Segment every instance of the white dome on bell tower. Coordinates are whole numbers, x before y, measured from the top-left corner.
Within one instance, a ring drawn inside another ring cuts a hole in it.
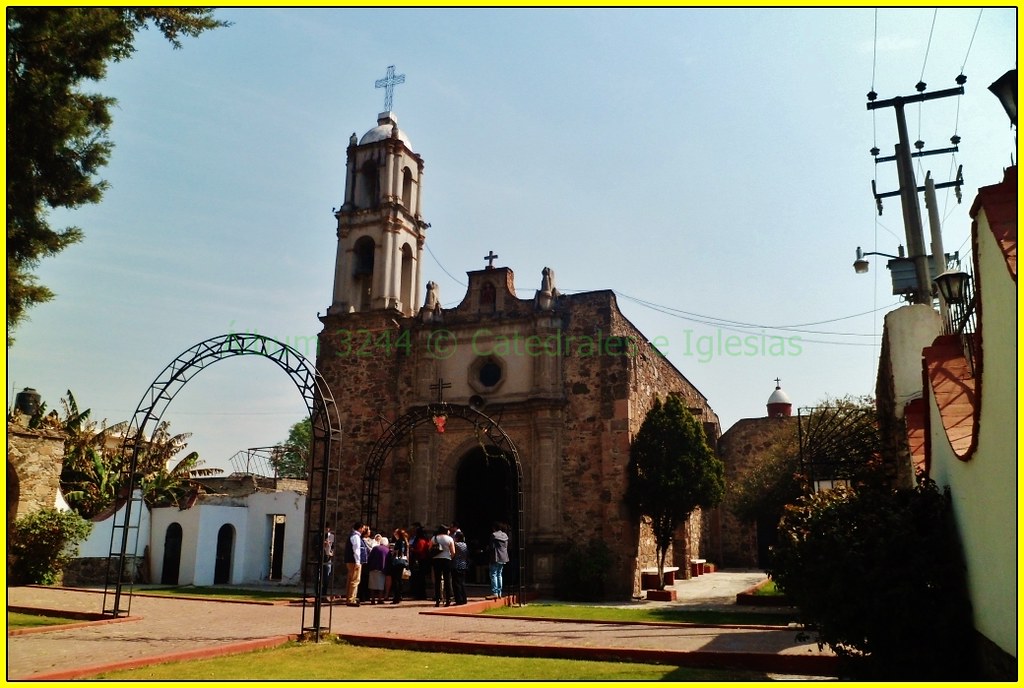
[[[421,299],[421,266],[426,230],[429,226],[422,218],[420,209],[424,160],[413,150],[410,139],[398,126],[397,116],[389,110],[379,114],[376,125],[357,140],[354,132],[348,142],[344,204],[335,211],[338,241],[333,296],[328,314],[385,310],[396,311],[403,316],[413,316]]]

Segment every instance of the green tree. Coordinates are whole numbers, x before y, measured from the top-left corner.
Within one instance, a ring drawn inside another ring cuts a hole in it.
[[[119,497],[123,498],[129,475],[131,442],[125,445],[124,436],[128,429],[128,422],[122,422],[109,426],[104,422],[98,423],[90,419],[91,409],[80,410],[70,389],[61,401],[63,416],[58,416],[54,411],[47,417],[65,433],[65,450],[60,481],[65,500],[80,515],[90,518],[114,504]],[[180,459],[174,458],[187,448],[190,433],[171,435],[168,422],[158,423],[153,433],[140,447],[135,472],[139,477],[144,500],[152,507],[174,505],[184,509],[204,488],[197,479],[222,473],[221,469],[204,468],[197,452],[192,452]]]
[[[312,427],[310,418],[307,417],[291,426],[288,437],[284,442],[276,445],[270,460],[275,469],[280,477],[285,477],[306,479],[308,475],[312,442]]]
[[[797,423],[780,423],[767,440],[768,449],[752,461],[744,475],[727,487],[726,502],[733,513],[742,521],[778,523],[786,505],[793,504],[810,489],[808,472],[818,477],[833,476],[841,480],[860,482],[877,477],[880,466],[879,458],[880,442],[873,399],[865,397],[843,397],[836,399],[827,399],[810,409],[803,409]]]
[[[697,507],[708,508],[718,505],[724,493],[724,466],[708,445],[702,425],[689,411],[678,396],[670,395],[664,403],[657,399],[646,417],[630,448],[629,479],[626,496],[627,503],[641,514],[650,517],[657,550],[659,580],[663,586],[665,558],[677,527],[686,521]]]
[[[779,423],[771,432],[771,437],[767,440],[769,447],[760,455],[754,459],[741,477],[728,485],[725,501],[731,511],[741,520],[747,522],[763,521],[777,523],[786,505],[794,502],[806,492],[800,475],[799,452],[796,427],[794,423]]]
[[[221,469],[203,468],[203,462],[195,450],[176,461],[176,456],[186,449],[191,433],[170,434],[168,422],[164,421],[159,424],[150,438],[143,446],[138,457],[136,472],[141,475],[141,487],[144,499],[150,507],[177,506],[180,510],[189,507],[196,496],[205,490],[199,478],[212,476],[221,473]]]
[[[53,410],[47,417],[50,425],[57,427],[64,433],[65,445],[60,479],[62,492],[69,505],[82,516],[90,519],[114,502],[122,481],[122,463],[114,450],[127,427],[127,422],[122,422],[111,426],[91,420],[91,409],[80,410],[72,392],[68,390],[66,396],[61,399],[62,415]]]
[[[85,83],[102,80],[109,64],[131,57],[136,33],[152,24],[178,49],[181,36],[197,36],[204,31],[227,24],[213,18],[211,9],[158,7],[42,7],[20,6],[7,8],[7,310],[8,346],[13,342],[11,332],[23,320],[28,309],[53,297],[52,291],[38,282],[33,272],[42,258],[52,256],[83,238],[80,227],[52,228],[47,217],[50,209],[60,208],[72,209],[100,201],[107,184],[96,176],[107,163],[113,146],[108,136],[115,99],[84,91]]]
[[[10,550],[13,557],[12,575],[18,584],[53,584],[58,583],[65,566],[77,553],[77,544],[87,537],[93,524],[71,511],[59,511],[53,508],[45,508],[15,520],[12,531]]]
[[[851,489],[844,487],[817,492],[786,508],[769,573],[779,587],[798,608],[805,628],[847,662],[846,670],[852,678],[883,680],[961,680],[971,677],[974,645],[969,598],[966,591],[965,571],[948,492],[941,493],[932,481],[922,481],[916,488],[895,490],[873,482]]]

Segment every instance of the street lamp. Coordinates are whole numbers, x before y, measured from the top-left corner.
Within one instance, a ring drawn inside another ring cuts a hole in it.
[[[881,256],[894,259],[904,258],[904,250],[902,244],[899,248],[899,256],[893,256],[889,254],[874,252],[863,252],[860,246],[856,248],[856,259],[853,265],[854,269],[857,274],[866,274],[869,270],[869,262],[863,257],[873,255]]]
[[[937,277],[933,280],[939,292],[946,304],[951,305],[959,305],[964,303],[966,290],[967,285],[970,279],[970,275],[962,271],[948,271],[948,270]]]

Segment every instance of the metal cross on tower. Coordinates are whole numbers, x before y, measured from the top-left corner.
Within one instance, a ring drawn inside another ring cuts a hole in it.
[[[404,83],[405,79],[405,74],[396,75],[394,64],[387,67],[386,78],[375,80],[375,88],[385,88],[385,104],[384,108],[386,112],[391,111],[393,100],[393,91],[395,85]]]
[[[775,380],[778,389],[779,387],[780,389],[780,378],[776,377]]]
[[[488,262],[487,269],[493,269],[494,265],[493,264],[494,260],[500,257],[492,251],[494,250],[490,250],[488,255],[484,257]]]

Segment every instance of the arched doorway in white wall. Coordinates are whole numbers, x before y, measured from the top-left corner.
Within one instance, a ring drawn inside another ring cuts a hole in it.
[[[218,530],[214,576],[214,585],[231,583],[231,571],[235,529],[231,524],[225,524]]]
[[[179,581],[180,562],[183,537],[183,531],[181,525],[177,523],[171,523],[166,530],[164,538],[164,552],[160,584],[177,585]]]

